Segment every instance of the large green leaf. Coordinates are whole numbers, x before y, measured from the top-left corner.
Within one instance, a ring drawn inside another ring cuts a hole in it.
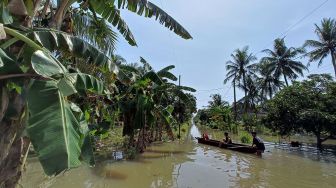
[[[171,106],[169,106],[166,108],[164,108],[164,107],[160,105],[155,108],[155,109],[157,112],[167,125],[176,125],[177,123],[176,119],[171,115],[172,109],[171,111]]]
[[[75,88],[78,92],[82,93],[88,90],[95,93],[99,94],[103,94],[104,92],[104,86],[103,82],[99,80],[93,76],[87,74],[79,73],[72,73],[68,75],[67,76],[67,77],[71,77],[73,79]]]
[[[46,174],[49,175],[54,175],[70,168],[76,167],[81,164],[79,158],[81,154],[81,138],[80,125],[70,108],[70,106],[59,90],[55,81],[32,81],[31,88],[30,86],[27,98],[29,114],[30,114],[28,122],[27,131],[34,147],[34,149],[38,152],[40,161]]]
[[[139,15],[151,18],[152,17],[153,17],[157,20],[163,25],[169,29],[173,31],[178,35],[185,39],[191,39],[192,37],[185,28],[181,25],[173,18],[169,15],[163,10],[154,4],[146,0],[118,0],[118,8],[127,8],[129,11],[137,13]],[[106,4],[108,3],[113,4],[115,0],[103,0]]]
[[[105,0],[90,0],[90,3],[95,12],[99,14],[110,23],[115,27],[118,29],[118,30],[128,42],[131,46],[136,46],[136,42],[132,33],[127,24],[121,17],[120,12],[114,4],[114,1],[109,2]]]
[[[53,51],[58,50],[72,55],[73,56],[87,60],[87,63],[96,64],[94,65],[102,66],[106,68],[112,72],[116,73],[118,72],[118,68],[112,60],[99,50],[87,42],[82,39],[73,36],[63,32],[53,30],[45,29],[36,30],[31,34],[34,39],[44,47],[48,49],[49,51]]]
[[[71,110],[74,112],[76,118],[80,125],[79,131],[80,130],[82,136],[81,139],[81,159],[88,164],[93,166],[95,164],[95,160],[92,145],[92,139],[93,139],[89,132],[88,125],[87,120],[86,122],[85,116],[83,112],[80,108],[80,107],[73,103],[70,103]]]
[[[119,10],[117,9],[123,8],[127,8],[129,11],[137,13],[139,15],[151,18],[153,17],[166,27],[171,30],[185,39],[190,39],[192,38],[188,31],[173,18],[160,8],[154,4],[146,0],[118,0],[118,8],[115,6],[116,0],[90,0],[91,3],[95,11],[115,26],[116,26],[119,31],[123,34],[127,41],[132,45],[133,41],[135,45],[135,42],[133,36],[125,22],[121,19]]]
[[[195,92],[197,91],[193,88],[185,86],[177,86],[178,89],[191,92]]]
[[[147,72],[141,79],[141,80],[145,80],[148,79],[153,82],[159,85],[163,84],[163,82],[159,76],[153,71],[149,71],[151,72]]]
[[[7,55],[7,53],[0,48],[0,75],[9,74],[18,74],[22,73],[22,72],[18,65],[12,58]]]
[[[36,50],[38,51],[34,52],[31,58],[31,62],[32,66],[36,73],[42,76],[47,78],[51,78],[56,75],[62,75],[66,73],[67,71],[67,69],[53,57],[45,52],[44,52],[40,50]]]
[[[13,19],[10,14],[8,9],[7,2],[8,4],[8,0],[2,0],[2,2],[0,4],[0,23],[7,24],[11,24],[13,21]]]
[[[177,77],[172,73],[167,71],[160,71],[156,73],[158,74],[157,75],[162,78],[166,78],[172,80],[173,81],[177,81]]]
[[[70,74],[65,74],[64,76],[58,83],[60,90],[64,96],[68,96],[74,94],[78,92],[81,94],[85,94],[86,90],[100,95],[104,94],[104,83],[93,76],[87,74],[81,73],[68,73]]]

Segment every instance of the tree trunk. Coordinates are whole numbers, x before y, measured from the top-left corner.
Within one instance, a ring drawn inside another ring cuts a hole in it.
[[[24,166],[28,150],[30,144],[29,140],[21,137],[21,135],[24,129],[24,125],[25,117],[23,117],[25,106],[24,100],[20,94],[14,93],[9,93],[5,88],[1,88],[0,115],[0,180],[0,187],[15,188],[21,178],[23,167]],[[8,109],[10,104],[14,114],[18,114],[15,117],[7,118],[4,117],[5,113]],[[11,101],[9,105],[8,101]]]
[[[332,63],[334,68],[335,76],[336,78],[336,60],[334,59],[336,59],[335,55],[336,57],[336,54],[333,49],[331,52]]]
[[[35,16],[38,10],[42,0],[36,0],[34,3],[34,9],[32,11],[32,15],[28,16],[27,19],[26,19],[24,24],[26,27],[30,27],[30,28],[32,27],[32,23],[33,19]]]
[[[13,188],[15,188],[21,178],[25,163],[27,158],[30,145],[30,143],[29,139],[20,137],[22,138],[17,139],[13,144],[12,144],[8,154],[5,160],[1,161],[0,168],[0,187]]]
[[[272,98],[272,94],[273,96],[272,89],[270,83],[269,84],[269,93],[270,101]]]
[[[247,113],[247,95],[246,84],[245,71],[243,74],[244,89],[244,103],[245,109],[244,110],[246,115]]]
[[[235,81],[235,80],[234,78],[234,120],[237,121],[237,113],[236,98],[236,87],[235,86],[236,86]]]
[[[284,75],[284,79],[287,87],[289,86],[286,75]]]
[[[50,22],[50,27],[55,29],[60,30],[62,23],[64,15],[64,11],[66,11],[69,0],[62,0],[61,3],[58,8],[55,14],[52,19],[51,24]]]

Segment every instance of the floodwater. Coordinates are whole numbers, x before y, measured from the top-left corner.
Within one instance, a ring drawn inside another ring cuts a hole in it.
[[[146,153],[140,156],[138,160],[130,162],[126,161],[118,162],[106,161],[99,164],[94,168],[83,166],[64,173],[54,178],[48,178],[43,175],[42,168],[36,159],[30,159],[23,177],[22,186],[26,188],[46,187],[55,188],[149,188],[164,187],[195,188],[252,187],[269,187],[290,188],[319,187],[328,188],[335,187],[336,183],[336,158],[335,154],[328,152],[320,153],[312,148],[298,149],[292,149],[284,147],[280,147],[269,143],[266,144],[266,151],[262,158],[252,155],[235,152],[204,145],[200,145],[192,138],[200,135],[198,128],[192,125],[189,139],[181,143],[177,141],[175,142],[154,145],[148,148]]]

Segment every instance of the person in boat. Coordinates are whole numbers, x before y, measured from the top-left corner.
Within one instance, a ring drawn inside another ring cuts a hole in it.
[[[259,137],[258,137],[256,132],[253,132],[251,133],[253,137],[253,142],[252,147],[256,147],[257,149],[257,155],[260,156],[261,156],[261,155],[264,151],[265,150],[265,146],[263,140]]]
[[[207,132],[206,132],[202,134],[202,138],[205,140],[209,140],[209,136],[208,136]]]
[[[228,132],[225,132],[224,134],[223,143],[226,144],[232,144],[232,141],[228,134]]]

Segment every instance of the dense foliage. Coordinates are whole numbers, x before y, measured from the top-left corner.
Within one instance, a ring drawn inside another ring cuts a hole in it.
[[[177,78],[169,71],[175,66],[169,66],[157,72],[151,69],[148,63],[141,59],[144,66],[139,69],[126,65],[123,59],[113,54],[118,34],[112,29],[115,28],[132,46],[137,44],[128,26],[121,16],[120,9],[126,9],[141,16],[154,18],[166,27],[185,39],[191,39],[190,34],[174,19],[161,9],[151,2],[142,0],[61,0],[57,1],[45,0],[2,0],[0,4],[0,149],[0,187],[15,187],[21,176],[30,145],[34,148],[47,175],[56,175],[63,171],[80,165],[83,160],[90,164],[94,164],[92,141],[94,136],[105,134],[108,129],[118,123],[124,124],[125,134],[134,136],[135,132],[144,133],[157,127],[163,127],[169,130],[176,120],[172,113],[177,109],[164,100],[183,101],[179,104],[185,108],[184,112],[191,113],[194,109],[195,100],[184,91],[195,91],[191,88],[176,86],[173,82]],[[143,136],[138,136],[136,147],[141,149],[145,142]],[[178,111],[174,114],[183,114],[180,119],[187,120],[191,115]],[[132,138],[129,145],[135,145]]]
[[[231,130],[231,125],[233,121],[232,113],[229,105],[228,102],[222,100],[222,98],[220,94],[213,94],[215,95],[211,95],[212,100],[208,102],[210,103],[209,104],[207,108],[198,110],[198,111],[195,118],[194,119],[197,124],[205,125],[210,127],[211,128],[225,130]]]
[[[336,101],[335,95],[336,89],[336,84],[329,75],[321,74],[323,75],[312,75],[308,76],[308,79],[301,82],[296,82],[292,85],[281,90],[273,99],[268,102],[266,107],[267,115],[263,120],[265,124],[275,131],[278,131],[280,135],[287,135],[293,133],[303,133],[301,132],[311,133],[315,135],[317,139],[317,143],[318,147],[321,147],[321,143],[329,138],[333,138],[336,133],[336,107],[335,109]]]

